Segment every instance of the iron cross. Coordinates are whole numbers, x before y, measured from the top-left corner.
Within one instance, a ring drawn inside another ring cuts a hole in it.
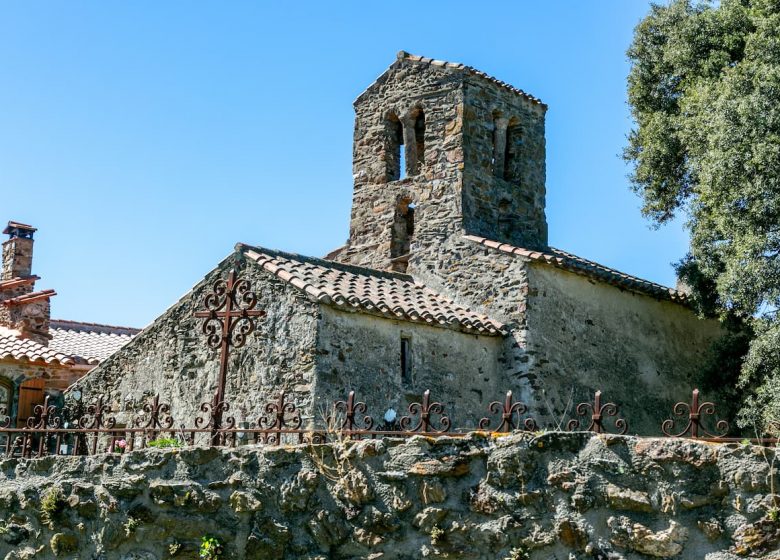
[[[237,279],[236,271],[233,267],[230,271],[226,280],[220,278],[213,285],[213,291],[207,294],[204,300],[205,310],[195,312],[194,317],[206,319],[202,329],[207,338],[208,345],[212,348],[220,348],[220,369],[215,401],[217,405],[224,402],[226,379],[230,349],[243,347],[248,337],[254,330],[256,318],[266,316],[266,311],[255,309],[257,299],[247,279]]]

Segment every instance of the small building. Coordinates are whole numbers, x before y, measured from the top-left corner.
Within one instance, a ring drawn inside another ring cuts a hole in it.
[[[596,389],[631,412],[632,431],[652,433],[674,402],[688,393],[712,342],[721,335],[717,322],[698,319],[682,292],[626,274],[549,246],[545,208],[546,182],[545,115],[548,107],[532,95],[468,66],[401,53],[390,67],[355,100],[354,183],[349,240],[324,258],[307,257],[251,245],[237,244],[235,251],[150,326],[78,383],[87,396],[102,394],[119,410],[129,409],[155,394],[170,405],[178,425],[196,416],[199,403],[209,401],[216,388],[219,354],[205,345],[201,320],[194,317],[215,280],[225,277],[231,267],[242,265],[241,275],[251,282],[265,315],[245,346],[232,352],[225,396],[237,421],[252,422],[281,390],[289,392],[308,419],[324,418],[332,401],[353,388],[379,419],[387,408],[402,411],[426,389],[447,408],[453,426],[474,427],[490,403],[511,389],[539,419],[558,426],[576,402],[591,399]]]
[[[2,232],[9,237],[2,245],[2,272],[0,278],[0,422],[7,415],[18,424],[22,424],[33,414],[35,406],[43,403],[46,394],[57,395],[129,341],[140,331],[135,329],[71,321],[51,320],[50,299],[57,294],[53,289],[36,291],[36,282],[41,278],[32,274],[32,264],[35,227],[11,221]]]

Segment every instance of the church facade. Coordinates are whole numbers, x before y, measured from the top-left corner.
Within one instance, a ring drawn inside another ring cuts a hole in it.
[[[155,393],[171,405],[177,424],[193,417],[200,402],[209,401],[216,388],[219,354],[205,345],[201,320],[194,317],[214,282],[238,264],[258,296],[257,307],[266,311],[245,346],[232,352],[225,396],[237,421],[250,421],[282,390],[287,391],[310,421],[326,416],[332,400],[353,389],[378,418],[387,409],[403,410],[427,389],[445,406],[454,426],[475,426],[488,404],[509,390],[529,405],[534,416],[553,425],[559,424],[573,403],[588,400],[596,389],[631,412],[632,432],[651,433],[675,401],[689,393],[700,365],[720,332],[717,322],[700,320],[688,305],[685,294],[629,275],[548,246],[545,210],[545,105],[533,96],[468,66],[399,53],[396,61],[355,101],[354,188],[349,240],[324,258],[307,257],[243,244],[138,336],[76,384],[84,396],[106,395],[116,411],[131,410]]]

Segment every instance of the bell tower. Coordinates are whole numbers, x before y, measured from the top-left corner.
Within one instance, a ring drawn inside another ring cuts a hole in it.
[[[349,241],[335,259],[378,269],[406,272],[410,259],[417,251],[434,252],[449,238],[470,234],[528,248],[542,248],[548,244],[545,211],[545,155],[544,122],[546,106],[531,96],[470,67],[411,55],[401,50],[394,64],[356,99],[353,156],[354,189]]]

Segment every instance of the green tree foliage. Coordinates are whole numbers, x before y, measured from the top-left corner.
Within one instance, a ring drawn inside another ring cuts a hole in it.
[[[624,155],[633,165],[632,184],[643,201],[643,213],[658,225],[683,212],[691,235],[690,255],[678,265],[678,272],[692,286],[701,314],[721,316],[732,329],[731,342],[720,346],[727,363],[741,365],[740,382],[749,396],[742,414],[742,425],[757,421],[764,426],[780,421],[780,283],[780,2],[776,0],[727,0],[697,3],[686,0],[672,0],[667,6],[654,5],[636,29],[628,55],[632,65],[629,81],[629,101],[636,124]],[[747,352],[743,359],[740,347]]]

